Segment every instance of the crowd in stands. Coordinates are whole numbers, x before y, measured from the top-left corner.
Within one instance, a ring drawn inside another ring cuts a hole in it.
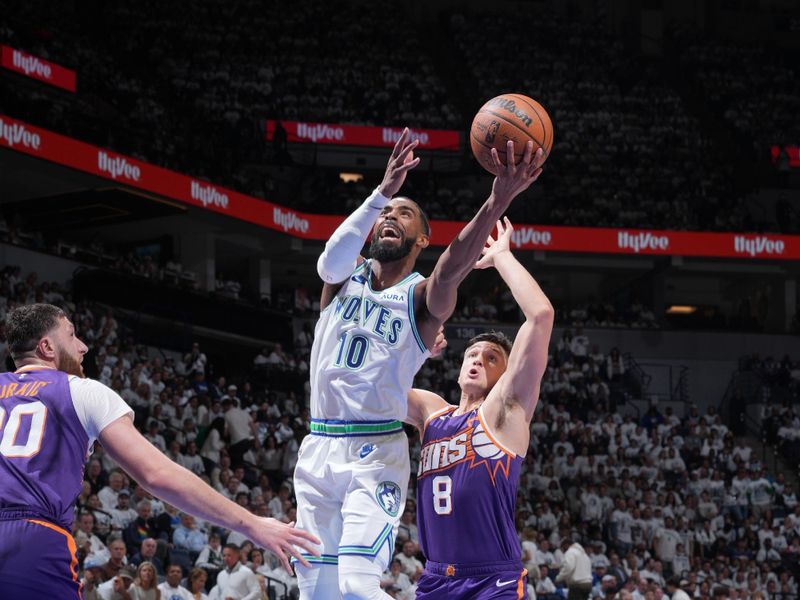
[[[452,74],[444,73],[405,9],[389,1],[364,11],[360,5],[338,2],[289,7],[284,1],[229,3],[195,1],[180,7],[126,2],[98,5],[91,14],[74,15],[70,5],[46,6],[25,2],[0,18],[0,35],[6,43],[78,70],[78,94],[64,94],[32,81],[12,86],[0,107],[7,114],[259,197],[288,202],[298,199],[298,206],[316,212],[335,210],[353,200],[334,201],[342,190],[333,173],[322,172],[312,194],[302,184],[278,199],[273,196],[274,183],[264,166],[272,153],[264,135],[264,120],[277,119],[466,129],[464,110],[449,100],[457,95],[445,86]],[[600,24],[564,19],[541,9],[533,23],[510,15],[456,13],[440,31],[483,100],[509,89],[523,90],[543,103],[556,123],[556,143],[540,185],[542,201],[514,205],[513,219],[549,224],[722,230],[777,231],[784,227],[773,215],[754,214],[747,190],[721,140],[701,122],[683,97],[685,80],[675,79],[668,66],[636,56]],[[798,79],[787,59],[776,61],[774,51],[691,38],[679,57],[718,112],[737,130],[747,135],[757,121],[760,147],[797,134]],[[483,193],[484,183],[419,175],[416,191],[435,217],[459,219],[470,213],[470,199]],[[537,57],[522,69],[505,57],[510,36],[518,54]]]
[[[609,301],[602,302],[591,298],[587,303],[570,306],[560,306],[556,311],[556,324],[573,327],[627,328],[646,329],[659,328],[664,325],[656,317],[652,309],[634,298],[630,303],[613,303]],[[507,287],[499,285],[489,286],[483,285],[480,290],[475,290],[460,295],[458,306],[451,320],[455,322],[467,322],[471,321],[490,322],[517,323],[520,319],[519,309]]]
[[[739,372],[746,375],[751,375],[750,382],[755,378],[755,385],[750,385],[748,390],[735,390],[736,399],[748,397],[760,405],[759,417],[763,440],[773,446],[786,460],[788,464],[795,465],[800,462],[800,411],[797,404],[800,399],[800,361],[786,355],[782,357],[751,355],[740,359]]]
[[[519,490],[516,519],[532,597],[556,600],[566,594],[560,574],[566,549],[575,541],[586,549],[592,564],[593,598],[662,599],[671,576],[695,599],[718,597],[774,600],[796,598],[800,558],[800,509],[795,491],[780,474],[768,473],[750,447],[738,443],[712,407],[703,415],[695,408],[682,417],[654,406],[640,416],[624,400],[626,365],[617,349],[602,350],[578,327],[553,340]],[[135,409],[135,422],[150,442],[230,498],[260,515],[292,521],[295,517],[291,478],[299,445],[309,430],[307,359],[313,335],[310,325],[301,329],[291,349],[273,343],[253,359],[252,375],[232,382],[214,371],[203,348],[197,343],[180,356],[160,354],[136,343],[110,310],[72,301],[68,288],[40,281],[35,275],[10,266],[0,273],[0,319],[18,303],[37,300],[62,304],[68,309],[80,336],[92,349],[94,376],[117,391]],[[131,481],[97,445],[86,466],[84,488],[78,500],[74,533],[88,598],[115,598],[122,588],[145,598],[153,586],[160,586],[162,597],[192,589],[195,598],[223,598],[234,587],[268,596],[270,586],[279,597],[296,593],[295,580],[278,568],[277,559],[240,536],[179,512]],[[411,598],[425,560],[419,552],[413,483],[399,532],[396,557],[382,579],[386,593],[401,599]],[[462,357],[454,350],[424,364],[415,385],[436,391],[452,402],[458,402],[457,374]],[[787,359],[756,364],[768,376],[796,387],[798,366]],[[297,373],[305,383],[290,391],[270,389],[269,380],[286,373]],[[412,463],[419,450],[419,440],[412,437]]]
[[[793,116],[800,108],[800,79],[791,54],[775,46],[754,43],[710,42],[699,32],[683,27],[672,32],[672,42],[681,49],[679,61],[714,107],[720,110],[724,119],[733,129],[751,142],[752,147],[762,159],[768,157],[771,146],[795,143],[800,135],[800,125]],[[759,127],[752,127],[752,123],[758,123]]]

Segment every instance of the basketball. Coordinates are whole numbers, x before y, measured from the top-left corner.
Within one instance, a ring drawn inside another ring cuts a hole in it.
[[[542,147],[546,159],[549,155],[553,142],[553,125],[548,113],[538,102],[522,94],[509,93],[497,96],[484,104],[473,119],[470,132],[470,141],[473,154],[481,165],[488,171],[494,174],[494,168],[490,148],[496,148],[501,162],[506,165],[507,141],[512,140],[515,145],[514,164],[518,162],[523,155],[527,141],[531,140],[534,145],[533,152]]]

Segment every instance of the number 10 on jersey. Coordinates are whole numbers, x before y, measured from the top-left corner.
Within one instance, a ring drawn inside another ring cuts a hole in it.
[[[345,331],[341,337],[338,344],[338,348],[334,364],[338,367],[345,367],[352,370],[360,369],[364,364],[369,346],[369,339],[362,335],[354,334],[352,335]]]

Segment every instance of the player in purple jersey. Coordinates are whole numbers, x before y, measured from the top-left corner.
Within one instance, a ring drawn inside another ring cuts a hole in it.
[[[417,506],[420,543],[427,560],[425,570],[418,583],[417,599],[473,600],[527,598],[526,575],[521,559],[521,548],[515,526],[515,502],[520,471],[529,443],[529,428],[538,399],[540,382],[546,366],[554,315],[553,307],[535,280],[510,252],[510,242],[513,228],[506,218],[505,223],[497,222],[498,236],[496,241],[490,237],[476,268],[494,267],[509,287],[526,318],[513,343],[501,333],[488,333],[477,336],[468,343],[458,381],[462,392],[459,406],[451,406],[435,393],[415,389],[410,392],[408,421],[420,428],[422,440],[417,483]]]
[[[75,336],[74,327],[60,308],[46,304],[33,304],[15,308],[7,317],[7,343],[18,371],[0,374],[0,597],[9,599],[82,598],[77,572],[76,545],[68,529],[72,526],[75,503],[81,489],[84,465],[93,442],[98,438],[112,459],[153,494],[187,512],[242,533],[259,545],[271,549],[289,571],[288,556],[304,561],[300,549],[318,556],[313,535],[276,520],[258,517],[213,490],[193,473],[173,462],[149,443],[133,426],[132,411],[118,395],[103,384],[84,377],[81,363],[88,348]]]

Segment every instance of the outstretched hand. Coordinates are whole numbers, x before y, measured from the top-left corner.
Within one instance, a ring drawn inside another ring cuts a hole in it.
[[[508,218],[505,216],[502,223],[499,219],[496,224],[498,233],[496,241],[490,234],[487,240],[486,245],[482,251],[482,255],[475,265],[475,269],[485,269],[495,266],[495,258],[502,253],[506,252],[510,252],[510,247],[511,237],[513,233],[513,226]]]
[[[416,139],[409,141],[410,131],[406,126],[394,147],[388,163],[384,177],[379,187],[379,191],[385,198],[391,198],[398,193],[404,182],[408,172],[419,164],[420,159],[413,156],[413,149],[417,147],[419,141]]]
[[[542,171],[541,167],[545,159],[544,151],[540,148],[533,152],[533,141],[526,142],[524,153],[519,163],[514,164],[514,141],[508,140],[506,154],[507,164],[503,165],[495,148],[490,149],[496,178],[493,183],[492,194],[501,202],[508,203],[520,193],[528,188],[538,178]]]
[[[287,524],[272,518],[259,518],[256,531],[252,533],[252,540],[258,545],[271,551],[280,561],[284,569],[292,576],[293,572],[290,562],[290,555],[295,558],[305,567],[311,566],[301,553],[301,549],[314,556],[319,556],[320,552],[312,544],[320,545],[320,541],[310,533],[294,527],[294,522]]]

